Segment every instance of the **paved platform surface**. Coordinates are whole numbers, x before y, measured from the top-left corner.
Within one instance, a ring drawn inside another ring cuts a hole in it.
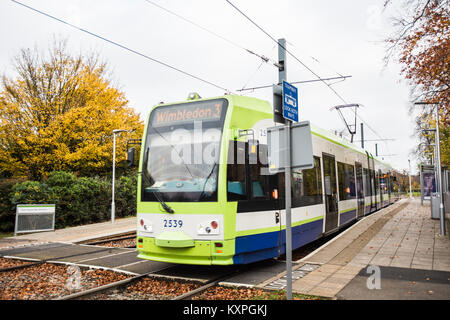
[[[86,225],[62,229],[58,229],[54,231],[36,233],[19,235],[14,237],[0,239],[0,248],[13,247],[42,243],[57,242],[63,242],[72,243],[118,234],[129,232],[136,231],[137,227],[136,222],[136,217],[126,218],[116,219],[114,223],[109,222],[105,222]]]
[[[443,273],[436,277],[439,281],[439,290],[433,287],[426,279],[432,276],[424,277],[424,289],[428,283],[431,292],[440,292],[438,297],[450,299],[450,243],[449,235],[442,237],[439,233],[439,220],[432,220],[430,216],[430,207],[426,205],[421,206],[419,199],[411,200],[403,199],[395,204],[370,215],[357,223],[321,248],[301,260],[301,261],[318,267],[293,282],[293,292],[343,299],[363,299],[363,297],[378,299],[382,291],[374,291],[364,296],[360,293],[365,290],[370,291],[367,287],[367,278],[373,274],[366,268],[372,265],[381,267],[381,279],[382,287],[388,283],[393,284],[388,279],[395,278],[397,282],[403,282],[403,288],[407,288],[408,283],[418,283],[417,280],[424,271],[439,271]],[[384,289],[382,295],[387,299],[396,299],[400,296],[394,290]],[[430,294],[421,296],[422,298],[435,299],[437,295]],[[412,297],[406,294],[401,297],[407,299]]]
[[[380,278],[379,287],[375,289],[375,283],[372,277],[373,272],[368,273],[364,267],[349,284],[344,287],[336,296],[339,299],[349,299],[354,300],[356,296],[360,300],[450,300],[450,283],[449,272],[442,271],[380,266]],[[367,281],[369,285],[373,289],[368,289]]]

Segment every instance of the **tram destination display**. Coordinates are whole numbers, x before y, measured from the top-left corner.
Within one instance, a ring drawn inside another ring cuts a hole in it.
[[[223,106],[223,100],[215,100],[211,101],[207,101],[194,103],[188,103],[170,106],[162,106],[155,109],[152,116],[152,126],[156,127],[167,126],[189,123],[193,121],[204,121],[208,122],[213,121],[219,121],[221,118]]]

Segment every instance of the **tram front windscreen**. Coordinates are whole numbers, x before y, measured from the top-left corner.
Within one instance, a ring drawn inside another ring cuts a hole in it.
[[[150,116],[145,145],[142,173],[143,177],[142,182],[141,201],[156,201],[160,198],[165,201],[174,202],[180,202],[217,201],[217,186],[221,140],[224,120],[228,103],[226,99],[218,99],[216,100],[199,101],[167,106],[161,106],[154,109]]]

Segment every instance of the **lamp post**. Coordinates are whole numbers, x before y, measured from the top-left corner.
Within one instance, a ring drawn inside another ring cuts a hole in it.
[[[436,160],[437,174],[438,182],[439,204],[440,230],[440,234],[443,236],[446,234],[445,229],[445,218],[443,202],[442,181],[441,165],[440,146],[439,123],[439,104],[434,103],[422,102],[416,102],[415,105],[436,105],[436,130],[435,134],[436,156]]]
[[[115,187],[115,163],[116,143],[116,134],[127,131],[129,130],[121,129],[117,129],[113,130],[113,153],[112,182],[112,193],[111,212],[111,222],[114,223],[115,219],[115,196],[114,198],[115,191],[114,193]]]
[[[410,159],[408,159],[409,167],[409,187],[410,195],[410,199],[412,199],[412,193],[411,178],[411,168]]]

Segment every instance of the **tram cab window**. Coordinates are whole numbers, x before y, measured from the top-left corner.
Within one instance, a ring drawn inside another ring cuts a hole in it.
[[[268,170],[267,145],[260,144],[256,141],[245,142],[234,141],[230,141],[228,154],[227,175],[227,195],[228,201],[248,200],[250,202],[259,202],[274,199],[274,190],[277,189],[278,180],[277,175],[269,175]],[[278,189],[275,194],[277,198]]]
[[[227,185],[228,201],[244,200],[248,200],[247,189],[246,166],[247,158],[247,147],[244,142],[234,141],[230,141],[229,146],[228,152],[227,177]]]

